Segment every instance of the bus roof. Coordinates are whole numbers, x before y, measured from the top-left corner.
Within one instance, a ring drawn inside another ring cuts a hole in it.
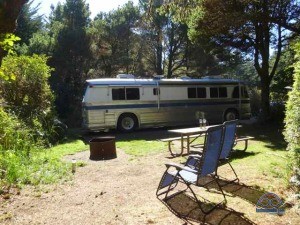
[[[138,79],[106,78],[101,78],[97,79],[90,79],[86,81],[89,85],[158,85],[156,84],[163,85],[177,85],[198,84],[233,84],[244,83],[240,81],[232,79],[214,79],[216,78],[210,79],[212,78],[192,79],[181,78],[173,79]]]

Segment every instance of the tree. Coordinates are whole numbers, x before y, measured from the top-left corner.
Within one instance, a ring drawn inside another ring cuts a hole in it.
[[[138,44],[137,36],[133,31],[139,18],[139,13],[138,8],[134,6],[132,2],[129,2],[122,7],[108,13],[99,13],[93,22],[89,32],[91,34],[93,42],[92,47],[95,59],[95,69],[100,76],[112,76],[121,71],[127,73],[135,73],[135,69],[138,52],[136,47]]]
[[[201,36],[205,36],[210,37],[212,42],[231,50],[234,49],[243,53],[245,58],[252,57],[256,71],[260,78],[261,90],[262,111],[264,120],[268,119],[270,112],[270,85],[276,71],[281,56],[282,50],[286,43],[287,39],[291,37],[290,33],[287,30],[300,34],[299,21],[300,6],[299,1],[284,0],[286,1],[270,0],[261,0],[257,1],[243,0],[231,0],[227,1],[219,0],[197,0],[187,1],[176,0],[171,3],[165,5],[166,10],[171,10],[177,12],[175,18],[186,22],[190,29],[189,35],[191,39],[196,39]],[[272,56],[270,49],[273,49],[275,59],[273,64],[269,63]]]
[[[270,86],[270,97],[271,101],[276,102],[283,103],[281,102],[286,102],[287,98],[288,91],[287,87],[291,87],[293,83],[293,75],[294,69],[292,65],[295,63],[295,52],[293,48],[289,45],[284,48],[282,52],[281,59],[278,64],[278,68],[276,73],[275,74]],[[276,59],[272,58],[271,61],[275,60]]]
[[[1,0],[0,3],[0,43],[5,39],[7,38],[7,34],[11,33],[15,30],[16,24],[16,20],[20,12],[20,11],[23,6],[28,0]],[[0,46],[0,66],[1,64],[2,58],[5,56],[6,52],[3,48],[1,44]]]
[[[26,43],[24,44],[28,45],[29,44],[29,40],[32,36],[35,33],[43,28],[43,24],[42,17],[41,15],[37,15],[37,13],[39,9],[39,3],[36,7],[32,7],[33,0],[31,0],[23,6],[21,10],[17,20],[17,24],[15,32],[14,31],[15,35],[21,38],[21,40],[20,44]]]
[[[166,43],[166,47],[167,63],[166,61],[167,67],[167,78],[171,78],[176,70],[186,65],[186,52],[187,54],[186,47],[188,46],[187,41],[188,43],[187,32],[187,27],[183,24],[177,23],[172,21],[170,17],[168,19],[168,23],[165,29],[165,38],[164,42]]]
[[[152,49],[153,53],[154,53],[152,58],[150,58],[152,64],[154,68],[155,73],[159,75],[163,75],[163,43],[164,35],[163,30],[167,23],[169,19],[165,16],[160,14],[158,10],[162,5],[162,0],[140,0],[140,4],[144,12],[144,23],[142,29],[144,37],[150,42]]]
[[[57,40],[54,47],[52,59],[50,59],[50,63],[55,69],[50,79],[51,85],[56,95],[56,102],[57,110],[61,118],[65,119],[68,124],[72,126],[80,125],[82,93],[84,88],[84,84],[87,77],[88,72],[90,68],[89,64],[91,60],[90,45],[90,40],[87,34],[87,28],[90,22],[89,16],[90,14],[88,6],[84,0],[67,0],[65,4],[61,6],[59,5],[53,14],[51,24],[60,24],[63,26],[58,28]]]

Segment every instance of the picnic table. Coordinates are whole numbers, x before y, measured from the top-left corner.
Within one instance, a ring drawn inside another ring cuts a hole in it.
[[[204,136],[208,128],[210,127],[217,126],[215,125],[211,125],[213,126],[194,127],[188,128],[176,129],[168,130],[168,132],[179,134],[181,135],[179,137],[163,139],[161,140],[168,142],[168,146],[170,153],[174,156],[178,156],[183,154],[184,153],[184,149],[186,149],[188,155],[190,152],[190,147],[193,142],[200,137]],[[180,140],[181,144],[180,153],[177,154],[172,151],[171,145],[174,140]]]
[[[185,148],[188,155],[190,152],[191,144],[197,139],[204,136],[208,128],[218,125],[211,125],[209,126],[208,126],[185,128],[168,130],[168,132],[173,133],[179,134],[180,136],[171,138],[161,139],[161,141],[168,142],[168,149],[170,152],[172,156],[179,156],[183,155]],[[255,137],[247,136],[236,136],[235,142],[234,146],[235,146],[240,142],[244,142],[244,149],[241,151],[246,151],[248,147],[248,141],[254,138]],[[180,146],[179,153],[178,153],[173,149],[172,151],[172,142],[179,140],[180,140]],[[199,145],[194,145],[194,147],[203,147],[203,144],[197,144]],[[238,125],[239,128],[242,125]]]

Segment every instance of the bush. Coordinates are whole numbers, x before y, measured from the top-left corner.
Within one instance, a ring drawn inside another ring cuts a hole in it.
[[[32,125],[32,119],[43,112],[50,111],[53,104],[54,98],[47,80],[50,76],[51,68],[47,64],[47,57],[34,55],[35,56],[17,56],[9,55],[3,59],[1,69],[2,74],[6,75],[6,77],[12,78],[4,80],[0,83],[1,85],[2,97],[10,106],[13,111],[24,121],[29,125]]]
[[[296,62],[294,65],[294,82],[292,91],[290,91],[288,101],[286,105],[285,130],[284,134],[285,138],[288,143],[288,149],[291,153],[291,167],[294,173],[298,173],[299,169],[300,161],[300,150],[299,152],[300,146],[300,42],[295,46],[296,52]],[[300,179],[300,174],[294,174],[293,177],[298,177],[298,175]],[[300,186],[298,186],[298,191],[300,190]]]
[[[259,116],[261,105],[261,95],[260,91],[256,88],[251,88],[249,92],[250,96],[251,113],[252,115],[257,117],[258,116]]]
[[[24,125],[16,116],[7,113],[0,107],[0,195],[1,193],[1,189],[8,187],[12,184],[22,185],[23,184],[29,184],[36,185],[41,183],[46,184],[55,182],[63,178],[66,179],[70,176],[70,166],[66,163],[62,162],[56,155],[49,151],[44,149],[36,144],[32,136],[31,130]]]
[[[51,69],[47,64],[47,57],[34,55],[32,56],[20,56],[10,55],[4,58],[0,71],[5,79],[4,78],[0,84],[2,97],[7,103],[11,112],[17,115],[19,119],[23,121],[27,126],[31,128],[33,136],[36,141],[43,139],[47,145],[57,143],[60,139],[64,137],[64,129],[61,129],[57,122],[56,115],[53,110],[54,96],[50,89],[48,82],[50,75]]]
[[[17,182],[24,170],[23,170],[27,163],[30,158],[30,155],[33,149],[35,149],[35,145],[29,129],[23,124],[19,121],[17,117],[7,114],[1,107],[0,109],[0,165],[0,177],[3,182],[13,183]]]
[[[275,122],[276,123],[282,125],[285,117],[285,104],[282,102],[271,102],[270,107],[270,117],[271,121]]]

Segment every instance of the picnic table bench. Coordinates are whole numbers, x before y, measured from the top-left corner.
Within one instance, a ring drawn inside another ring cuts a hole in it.
[[[204,134],[194,134],[196,135],[192,135],[181,137],[182,136],[168,138],[160,139],[160,141],[165,142],[169,143],[168,144],[168,149],[171,154],[171,155],[175,156],[183,154],[181,153],[183,152],[176,154],[172,148],[172,143],[175,141],[183,141],[181,140],[187,141],[188,138],[195,138],[191,141],[189,141],[189,145],[196,139],[202,136],[204,136]],[[200,147],[204,145],[198,144],[197,145],[193,145],[193,146],[197,146]],[[182,148],[181,150],[183,150]]]
[[[180,136],[171,138],[161,139],[161,141],[169,143],[168,144],[168,149],[170,152],[172,156],[179,156],[183,154],[185,148],[188,155],[190,152],[190,148],[191,146],[196,148],[203,147],[203,145],[199,144],[190,145],[194,142],[194,141],[200,137],[205,136],[205,134],[208,128],[213,126],[205,126],[203,127],[198,127],[186,128],[171,130],[168,131],[172,133],[180,134]],[[181,146],[178,152],[177,153],[175,149],[172,150],[172,142],[179,140],[180,140],[181,144]]]
[[[254,137],[250,136],[239,136],[237,137],[236,137],[234,145],[235,146],[240,142],[244,142],[244,149],[241,151],[246,151],[248,147],[248,141],[252,139],[254,139]]]

